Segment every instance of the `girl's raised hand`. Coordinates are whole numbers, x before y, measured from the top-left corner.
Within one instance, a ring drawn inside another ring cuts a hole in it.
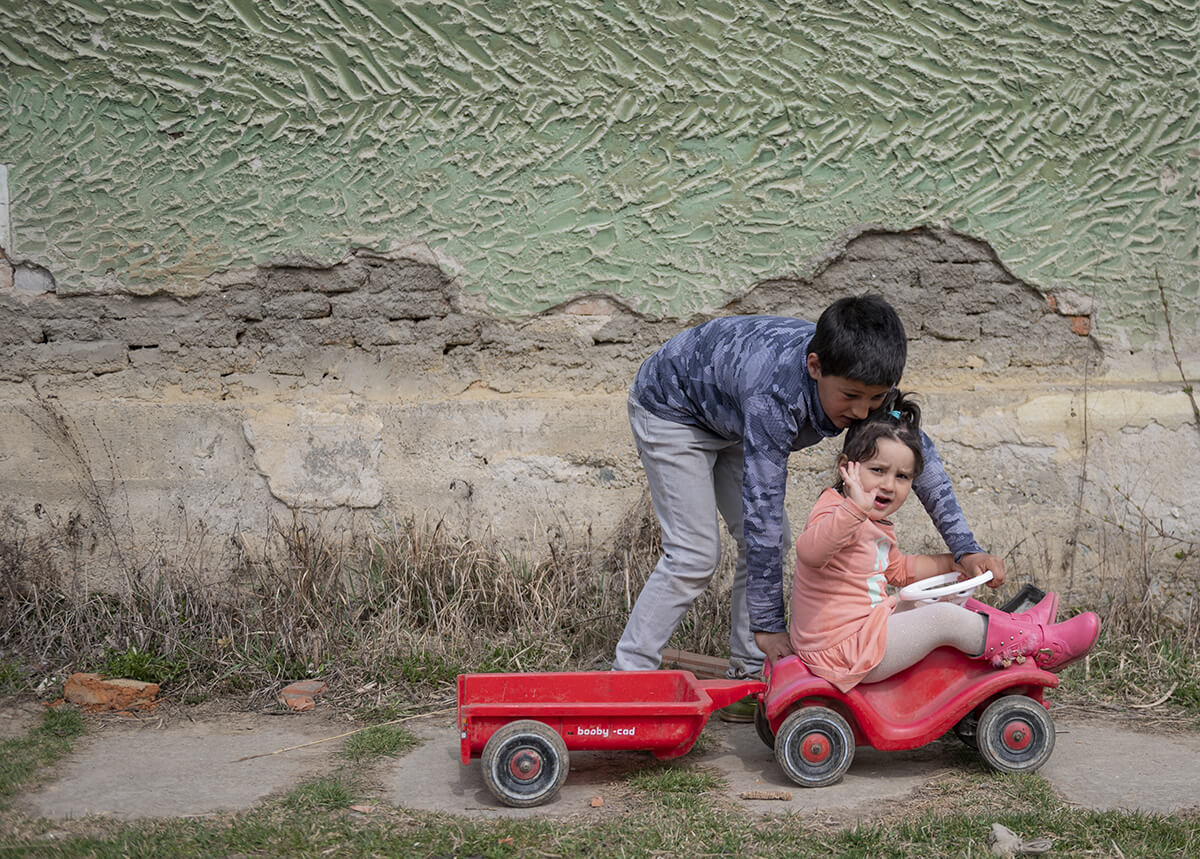
[[[861,471],[861,463],[854,461],[847,461],[839,465],[839,472],[843,481],[844,493],[847,498],[869,516],[873,511],[873,499],[867,493],[862,484],[860,475]]]

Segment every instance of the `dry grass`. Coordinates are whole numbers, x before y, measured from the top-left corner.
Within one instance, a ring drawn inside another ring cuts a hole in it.
[[[619,546],[600,553],[585,539],[575,546],[556,539],[539,556],[510,554],[490,539],[452,533],[442,522],[392,521],[350,535],[299,515],[277,522],[267,543],[253,549],[239,540],[232,558],[205,535],[196,535],[196,547],[138,566],[128,551],[121,585],[104,593],[90,589],[51,560],[62,555],[49,537],[31,538],[10,515],[0,520],[0,664],[19,666],[29,685],[53,686],[73,670],[94,670],[166,683],[167,690],[188,698],[222,692],[266,696],[281,681],[320,675],[338,689],[376,689],[378,703],[442,699],[459,671],[606,668],[630,608],[658,554],[658,530],[645,498],[628,516]],[[717,586],[694,609],[673,644],[720,653],[728,634],[728,600]]]
[[[1135,716],[1142,725],[1200,725],[1200,545],[1170,532],[1118,489],[1114,490],[1108,513],[1096,519],[1097,542],[1093,565],[1080,571],[1091,584],[1090,605],[1072,608],[1092,608],[1101,615],[1103,625],[1100,642],[1083,665],[1065,673],[1063,690],[1083,713],[1115,712]]]
[[[121,585],[107,593],[92,590],[52,561],[63,554],[48,536],[31,538],[10,515],[0,520],[0,691],[35,688],[47,695],[74,669],[162,682],[166,693],[187,701],[225,692],[243,696],[252,707],[271,700],[280,682],[319,675],[339,694],[387,720],[420,704],[446,706],[457,672],[606,668],[629,610],[659,553],[658,531],[646,498],[627,517],[615,547],[599,552],[586,537],[574,544],[556,537],[537,556],[512,554],[491,539],[454,533],[441,522],[392,521],[350,532],[298,514],[277,523],[265,544],[255,547],[196,533],[191,547],[140,565],[134,551],[124,551]],[[1197,548],[1136,517],[1106,524],[1105,568],[1086,572],[1102,585],[1091,604],[1105,620],[1101,642],[1083,666],[1065,674],[1061,699],[1096,708],[1131,710],[1156,719],[1194,721],[1200,710],[1200,609],[1195,598]],[[726,558],[717,581],[693,608],[672,640],[672,646],[715,655],[727,654],[730,557]]]

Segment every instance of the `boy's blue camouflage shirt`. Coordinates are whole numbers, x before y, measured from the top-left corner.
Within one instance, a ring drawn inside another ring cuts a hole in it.
[[[725,439],[741,439],[744,451],[743,502],[748,574],[747,593],[751,630],[780,633],[786,629],[782,585],[782,533],[788,455],[841,432],[826,416],[818,399],[816,383],[806,370],[807,347],[815,331],[814,323],[790,317],[747,316],[718,318],[673,337],[641,365],[630,394],[650,412],[665,420],[699,427]],[[925,468],[912,486],[954,556],[983,551],[968,528],[942,463],[930,439],[923,434]]]

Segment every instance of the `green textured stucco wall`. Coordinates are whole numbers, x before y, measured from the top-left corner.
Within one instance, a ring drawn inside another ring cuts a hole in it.
[[[763,278],[806,274],[835,238],[865,223],[897,230],[940,224],[988,242],[1011,271],[1044,292],[1066,289],[1095,296],[1124,342],[1151,340],[1159,305],[1156,271],[1179,303],[1181,324],[1195,324],[1200,108],[1196,63],[1197,3],[1178,0],[1123,2],[773,2],[621,3],[587,0],[400,3],[370,0],[184,2],[180,0],[4,0],[0,40],[0,161],[9,164],[13,258],[45,266],[61,293],[100,289],[194,292],[212,272],[300,254],[330,262],[354,249],[423,242],[497,313],[524,316],[584,293],[610,292],[646,313],[682,316],[719,306]]]

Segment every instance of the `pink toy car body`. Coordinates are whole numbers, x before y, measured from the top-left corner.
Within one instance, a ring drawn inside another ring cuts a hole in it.
[[[845,693],[811,672],[795,655],[765,668],[768,685],[757,712],[756,727],[761,738],[775,750],[776,759],[790,779],[802,786],[821,787],[837,782],[851,765],[856,744],[883,750],[911,749],[927,744],[952,729],[993,768],[1005,772],[1034,772],[1047,761],[1053,751],[1055,731],[1044,700],[1044,690],[1058,686],[1058,676],[1038,668],[1032,660],[1000,670],[944,646],[903,672],[878,683],[861,684]]]

